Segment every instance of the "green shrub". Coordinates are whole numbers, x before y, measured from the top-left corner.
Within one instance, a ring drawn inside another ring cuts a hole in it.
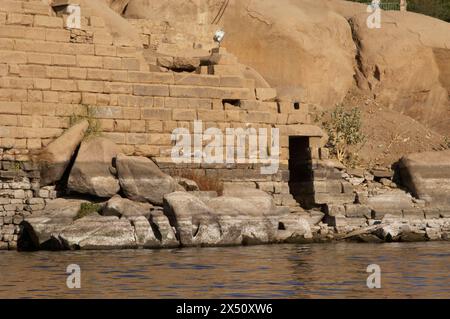
[[[94,203],[81,203],[79,212],[78,213],[75,219],[75,220],[80,219],[84,217],[88,216],[95,213],[100,213],[101,209],[102,209],[101,205]]]
[[[360,145],[365,141],[365,137],[362,131],[361,111],[356,107],[348,111],[341,105],[340,105],[328,114],[325,111],[322,115],[322,125],[329,135],[329,139],[327,146],[340,162],[344,164],[355,165],[358,158],[357,154],[354,152],[350,152],[350,147]]]
[[[96,117],[95,119],[95,111],[92,107],[87,105],[82,105],[85,109],[84,115],[72,114],[70,117],[70,126],[72,126],[78,123],[83,120],[87,120],[89,124],[89,126],[85,134],[85,139],[95,136],[99,136],[101,133],[101,127],[100,123]]]

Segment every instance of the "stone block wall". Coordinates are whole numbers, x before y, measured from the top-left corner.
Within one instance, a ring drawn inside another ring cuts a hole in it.
[[[148,72],[143,64],[143,49],[116,43],[100,17],[89,16],[89,9],[82,7],[82,30],[64,30],[64,17],[59,17],[46,5],[39,1],[26,1],[4,0],[0,9],[0,82],[0,147],[15,149],[39,149],[60,135],[70,124],[70,118],[74,115],[86,115],[89,108],[100,123],[104,136],[123,146],[126,153],[162,158],[170,156],[172,146],[171,135],[173,129],[181,127],[192,127],[194,120],[203,120],[205,128],[247,127],[262,128],[279,127],[281,131],[282,159],[288,159],[288,131],[290,126],[298,126],[309,121],[306,107],[299,110],[281,108],[272,98],[268,99],[263,93],[266,88],[255,88],[253,81],[237,76],[163,72]]]
[[[193,49],[200,49],[209,50],[215,47],[213,39],[214,34],[219,28],[219,26],[207,24],[200,22],[185,22],[179,21],[170,23],[165,21],[156,21],[140,19],[127,19],[131,24],[137,28],[141,36],[144,47],[156,51],[171,52],[184,50],[188,52]]]
[[[56,198],[56,192],[54,187],[47,187],[41,188],[39,181],[39,170],[37,166],[28,160],[28,155],[26,151],[22,152],[0,149],[0,250],[5,249],[15,249],[17,244],[17,240],[20,229],[19,225],[24,218],[35,212],[43,209],[47,201]]]

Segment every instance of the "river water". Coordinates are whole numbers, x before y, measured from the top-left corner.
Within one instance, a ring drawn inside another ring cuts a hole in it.
[[[119,251],[37,252],[24,253],[0,251],[0,298],[198,298],[431,298],[450,298],[450,243],[357,244],[352,243],[215,248],[182,249],[154,251],[141,250]],[[68,289],[66,283],[66,269],[69,264],[78,264],[81,270],[81,289]],[[366,271],[369,264],[378,264],[381,269],[381,289],[368,289],[366,282],[369,275]]]

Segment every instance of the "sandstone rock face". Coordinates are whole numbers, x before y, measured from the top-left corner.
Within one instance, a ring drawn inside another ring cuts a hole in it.
[[[120,218],[124,217],[127,218],[144,216],[148,219],[150,216],[153,205],[147,203],[135,202],[117,195],[113,197],[106,203],[105,207],[102,212],[102,216],[116,216]]]
[[[403,157],[400,163],[400,172],[403,185],[407,187],[415,196],[426,201],[435,206],[446,206],[450,205],[450,150],[445,151],[420,153],[411,154]]]
[[[149,202],[155,205],[162,205],[164,195],[171,193],[175,190],[176,183],[173,178],[168,175],[163,173],[154,162],[147,158],[143,157],[132,157],[119,154],[117,157],[116,163],[119,180],[121,187],[127,197],[132,200],[143,202]]]
[[[68,189],[75,192],[93,195],[99,197],[112,197],[120,190],[119,181],[112,173],[113,169],[112,163],[114,158],[121,152],[120,148],[113,142],[105,138],[99,137],[94,137],[82,142],[75,162],[70,174],[68,184]]]
[[[440,75],[444,68],[436,62],[436,56],[433,47],[444,47],[450,43],[450,36],[435,43],[426,43],[428,37],[435,39],[440,32],[449,34],[450,25],[444,22],[439,23],[428,17],[398,12],[393,12],[388,15],[384,15],[383,20],[382,32],[367,28],[366,22],[367,16],[361,13],[353,15],[350,20],[354,33],[360,44],[359,54],[360,68],[357,72],[357,83],[359,87],[368,91],[375,95],[377,100],[393,109],[409,116],[430,127],[434,128],[442,133],[448,133],[449,119],[449,92],[440,79]],[[436,29],[433,34],[425,30],[433,25]]]
[[[41,185],[43,186],[53,184],[61,179],[71,160],[76,150],[80,144],[89,126],[89,122],[85,120],[68,129],[65,133],[47,146],[39,155],[38,159],[41,169]]]
[[[368,16],[367,5],[337,0],[315,0],[293,1],[286,0],[230,1],[221,16],[222,0],[200,0],[196,1],[176,0],[132,0],[125,11],[125,17],[149,19],[153,21],[173,21],[182,20],[195,22],[205,20],[213,21],[216,16],[221,15],[219,25],[227,31],[223,45],[229,52],[237,56],[240,62],[251,67],[261,74],[271,86],[287,93],[303,92],[299,97],[301,101],[320,105],[326,108],[342,101],[354,84],[379,101],[404,114],[408,115],[443,134],[449,134],[450,126],[449,94],[450,90],[450,27],[448,23],[416,13],[391,11],[382,15],[382,29],[368,29],[366,22]]]

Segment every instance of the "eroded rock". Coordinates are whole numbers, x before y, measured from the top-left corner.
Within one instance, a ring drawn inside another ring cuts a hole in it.
[[[154,162],[147,158],[143,157],[127,156],[120,154],[117,157],[116,163],[119,180],[121,187],[125,195],[130,199],[134,201],[147,202],[157,205],[162,205],[164,196],[175,191],[176,183],[172,177],[162,172]]]
[[[102,212],[102,215],[107,216],[116,216],[120,218],[124,217],[126,218],[143,216],[149,219],[153,205],[148,203],[135,202],[117,195],[112,198],[106,203],[105,207]]]
[[[70,128],[62,135],[51,143],[39,153],[38,160],[40,167],[40,173],[41,177],[40,182],[42,186],[53,184],[59,181],[63,176],[63,175],[71,161],[74,154],[81,142],[89,126],[88,120],[84,120],[77,124],[76,124]]]
[[[82,142],[73,167],[70,173],[68,184],[68,189],[75,192],[108,198],[117,194],[120,189],[119,182],[113,173],[113,159],[122,151],[114,142],[102,137],[94,137]]]

